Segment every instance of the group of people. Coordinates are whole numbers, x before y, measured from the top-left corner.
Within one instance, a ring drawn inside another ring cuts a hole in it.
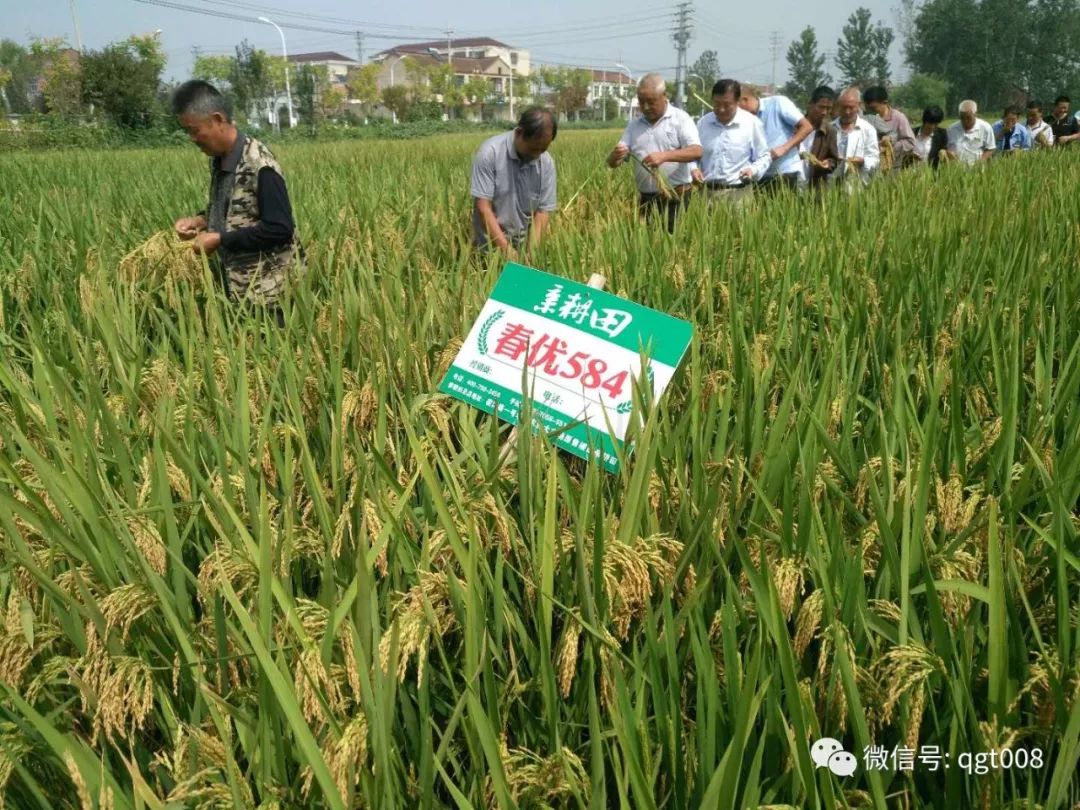
[[[852,189],[869,184],[875,176],[951,160],[970,166],[995,156],[1066,145],[1080,138],[1080,119],[1070,116],[1070,99],[1058,97],[1048,122],[1038,101],[1027,104],[1026,123],[1020,123],[1021,110],[1010,106],[995,125],[979,118],[975,101],[961,102],[958,121],[943,129],[944,112],[937,105],[926,108],[917,131],[903,113],[891,105],[885,87],[850,88],[838,94],[826,85],[816,89],[804,111],[783,95],[760,97],[733,79],[720,79],[712,89],[712,110],[697,120],[669,102],[663,77],[649,73],[638,84],[640,116],[631,120],[606,161],[613,169],[633,159],[641,214],[650,219],[659,214],[672,231],[679,212],[698,193],[709,202],[741,207],[755,194],[791,190],[818,190],[827,185],[843,184]],[[513,132],[491,137],[478,151],[473,165],[474,241],[478,247],[495,247],[512,257],[527,239],[541,239],[555,205],[556,171],[554,161],[546,153],[558,130],[552,113],[536,108],[527,111]]]
[[[664,78],[648,73],[637,86],[640,115],[630,121],[606,161],[611,169],[633,160],[641,215],[650,220],[659,215],[671,232],[678,215],[698,190],[708,203],[741,207],[755,194],[817,189],[840,182],[852,189],[868,184],[875,175],[954,160],[971,166],[997,155],[1064,146],[1080,139],[1080,117],[1071,117],[1069,98],[1057,98],[1049,121],[1044,121],[1040,103],[1029,103],[1024,124],[1017,108],[1009,107],[994,126],[979,118],[975,101],[962,101],[957,122],[942,130],[943,111],[934,105],[925,110],[917,132],[902,112],[891,106],[886,88],[848,89],[838,94],[825,86],[816,89],[804,111],[783,95],[760,97],[731,79],[720,79],[712,89],[712,110],[697,120],[668,101]],[[282,170],[266,146],[236,129],[222,93],[206,82],[194,79],[181,85],[173,96],[173,112],[194,143],[210,158],[209,206],[197,215],[176,220],[175,232],[198,252],[213,257],[219,280],[230,299],[269,307],[280,324],[282,318],[277,302],[289,276],[304,269],[304,251],[298,239]],[[474,156],[471,174],[473,244],[480,250],[497,249],[509,258],[543,238],[556,205],[556,165],[548,150],[558,133],[557,117],[545,108],[526,109],[513,130],[486,139]]]

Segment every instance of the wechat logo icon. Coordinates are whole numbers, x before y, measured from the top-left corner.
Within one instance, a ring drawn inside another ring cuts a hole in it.
[[[844,750],[843,745],[837,740],[833,738],[823,738],[816,741],[811,747],[811,757],[817,768],[827,767],[837,777],[847,777],[853,775],[857,768],[857,761],[854,755]]]

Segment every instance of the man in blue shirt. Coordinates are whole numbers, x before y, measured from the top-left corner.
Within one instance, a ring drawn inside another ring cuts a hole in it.
[[[1005,154],[1031,150],[1033,146],[1033,137],[1025,125],[1019,123],[1020,111],[1017,107],[1011,106],[1005,109],[1002,119],[995,123],[994,132],[998,153]]]
[[[760,119],[763,123],[766,137],[772,159],[772,163],[761,183],[763,187],[796,189],[802,172],[802,166],[798,152],[799,146],[815,128],[789,98],[777,95],[760,98],[753,92],[744,88],[739,103],[740,107]]]

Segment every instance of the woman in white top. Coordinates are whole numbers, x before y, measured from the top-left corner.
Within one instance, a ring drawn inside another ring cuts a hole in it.
[[[934,168],[938,167],[941,152],[947,149],[947,136],[945,131],[940,125],[944,118],[944,112],[940,107],[933,105],[924,109],[921,124],[915,134],[915,142],[912,154],[912,158],[917,165],[928,165]]]

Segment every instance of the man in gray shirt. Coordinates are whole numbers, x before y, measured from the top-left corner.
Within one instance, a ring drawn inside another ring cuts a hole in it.
[[[515,258],[528,236],[530,245],[537,245],[548,225],[550,212],[556,210],[556,172],[554,159],[546,152],[557,135],[557,122],[552,112],[539,108],[531,108],[523,112],[514,131],[490,137],[480,146],[473,160],[471,176],[471,194],[474,200],[472,219],[475,245],[482,248],[494,245],[508,258]]]

